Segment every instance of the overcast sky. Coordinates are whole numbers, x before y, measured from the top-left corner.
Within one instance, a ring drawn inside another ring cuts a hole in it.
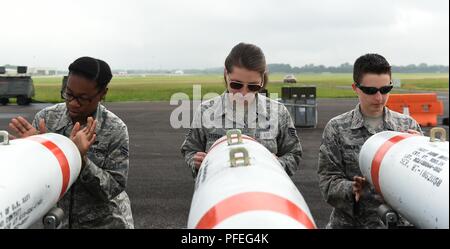
[[[256,44],[263,49],[268,63],[288,63],[295,67],[311,63],[332,66],[346,62],[353,63],[356,58],[364,53],[375,52],[384,55],[392,65],[402,65],[423,63],[449,65],[449,0],[253,0],[121,0],[1,0],[0,29],[0,65],[5,64],[51,67],[65,69],[76,58],[86,55],[103,59],[116,69],[172,69],[205,68],[222,66],[226,56],[234,45],[242,41]]]

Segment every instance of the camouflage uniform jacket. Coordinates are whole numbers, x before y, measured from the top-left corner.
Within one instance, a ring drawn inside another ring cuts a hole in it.
[[[293,175],[297,169],[302,155],[302,148],[294,125],[289,113],[284,105],[268,98],[261,94],[257,94],[254,104],[256,115],[253,117],[249,114],[252,110],[245,112],[244,123],[238,119],[233,117],[227,103],[229,103],[227,92],[221,95],[201,103],[194,116],[192,124],[181,147],[181,151],[187,164],[192,171],[194,178],[198,172],[195,168],[193,158],[196,152],[207,152],[214,142],[226,134],[227,130],[236,128],[240,129],[242,133],[255,139],[269,150],[273,154],[277,155],[279,161],[289,175]],[[216,123],[212,125],[205,125],[201,120],[211,116],[215,118]],[[239,115],[234,112],[235,117]]]
[[[62,199],[58,202],[58,206],[64,210],[63,228],[134,228],[129,197],[125,191],[129,167],[129,140],[127,128],[121,119],[99,104],[94,116],[97,121],[96,134],[96,140],[87,153],[87,161],[78,178]],[[48,132],[57,133],[69,137],[74,125],[69,117],[65,102],[46,108],[37,113],[33,122],[33,127],[38,127],[39,119],[44,118]]]
[[[380,228],[384,227],[377,215],[377,209],[379,205],[383,203],[381,196],[376,193],[373,187],[366,183],[360,200],[356,204],[352,188],[353,176],[362,176],[359,166],[359,153],[364,142],[371,136],[379,132],[366,127],[358,104],[355,109],[331,119],[327,124],[324,130],[319,153],[318,167],[319,185],[322,194],[327,203],[334,207],[327,228]],[[383,122],[384,130],[398,131],[403,132],[410,129],[422,132],[420,127],[415,120],[408,116],[392,111],[385,107],[383,117]]]

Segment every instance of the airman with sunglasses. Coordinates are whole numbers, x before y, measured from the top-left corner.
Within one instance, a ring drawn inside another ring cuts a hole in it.
[[[373,187],[366,183],[360,171],[358,163],[359,153],[364,142],[371,136],[379,132],[387,130],[415,133],[422,133],[421,128],[415,120],[408,116],[390,110],[385,106],[393,86],[391,80],[391,67],[383,56],[376,54],[367,54],[358,58],[354,64],[352,88],[358,96],[359,102],[354,109],[331,119],[325,127],[319,152],[318,168],[319,186],[325,201],[334,208],[331,215],[327,228],[380,228],[384,227],[377,213],[377,209],[383,202],[382,198],[375,191]]]
[[[129,140],[127,127],[121,119],[100,104],[101,99],[105,96],[108,90],[107,86],[112,77],[111,69],[107,63],[101,60],[89,57],[80,57],[69,66],[69,74],[67,84],[60,94],[65,102],[48,107],[37,113],[32,124],[21,117],[12,119],[10,126],[21,138],[41,133],[52,132],[64,135],[71,138],[79,149],[82,157],[82,168],[79,176],[66,195],[58,202],[58,206],[64,211],[64,218],[62,222],[62,228],[134,228],[129,197],[125,191],[129,167]]]
[[[257,92],[267,85],[268,79],[267,67],[264,55],[260,48],[252,44],[240,43],[232,49],[225,62],[224,77],[226,85],[226,91],[221,95],[202,103],[196,113],[191,127],[181,147],[181,151],[195,178],[206,154],[216,140],[225,135],[228,129],[240,129],[242,133],[254,138],[274,154],[289,175],[293,175],[298,167],[302,154],[302,150],[296,130],[288,111],[283,105]],[[207,124],[210,117],[214,117],[211,125]]]

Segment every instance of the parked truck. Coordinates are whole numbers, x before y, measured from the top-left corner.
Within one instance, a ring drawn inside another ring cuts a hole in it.
[[[33,81],[30,75],[27,75],[27,66],[17,66],[17,73],[12,73],[4,67],[0,67],[0,104],[5,105],[9,103],[10,98],[16,98],[17,104],[20,105],[29,105],[31,102],[35,94],[35,90],[34,86]]]

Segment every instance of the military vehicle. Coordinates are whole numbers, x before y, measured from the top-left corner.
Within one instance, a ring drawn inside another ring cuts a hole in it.
[[[0,104],[5,105],[9,103],[9,98],[16,98],[17,105],[26,105],[30,104],[35,94],[35,89],[30,75],[27,75],[27,66],[17,66],[17,72],[13,73],[5,67],[0,67]]]

